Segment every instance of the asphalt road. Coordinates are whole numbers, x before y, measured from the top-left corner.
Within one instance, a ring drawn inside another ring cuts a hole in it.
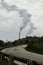
[[[22,45],[20,46],[14,47],[3,49],[2,52],[12,55],[17,57],[22,58],[31,59],[29,60],[35,61],[40,64],[43,65],[43,55],[38,54],[26,51],[24,48],[26,47],[26,45]]]

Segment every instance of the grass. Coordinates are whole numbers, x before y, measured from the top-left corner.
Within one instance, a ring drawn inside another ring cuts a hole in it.
[[[37,44],[30,45],[32,44],[28,45],[25,49],[28,51],[33,52],[40,54],[43,54],[43,44],[39,43],[41,44],[37,43]]]
[[[9,65],[9,61],[6,59],[1,60],[0,58],[0,65]],[[15,62],[13,65],[17,65]]]

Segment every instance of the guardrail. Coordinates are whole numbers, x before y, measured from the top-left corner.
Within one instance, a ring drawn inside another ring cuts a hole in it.
[[[8,57],[9,59],[9,65],[13,65],[14,61],[15,60],[19,61],[28,65],[40,65],[34,61],[28,60],[30,59],[21,58],[14,56],[10,54],[7,54],[3,52],[0,52],[0,56],[1,60],[5,57]]]

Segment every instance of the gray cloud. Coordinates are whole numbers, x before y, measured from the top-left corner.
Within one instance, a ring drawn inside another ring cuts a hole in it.
[[[16,5],[10,5],[3,0],[1,0],[1,4],[3,8],[5,8],[8,12],[13,11],[17,11],[18,9]]]
[[[14,11],[18,11],[18,12],[20,16],[21,19],[22,17],[22,26],[21,24],[19,35],[21,34],[22,30],[26,27],[29,22],[30,24],[29,23],[30,28],[29,33],[28,31],[27,35],[32,33],[35,28],[34,27],[34,26],[30,20],[31,20],[31,13],[30,15],[26,9],[20,9],[15,5],[10,5],[3,0],[1,0],[1,4],[3,8],[9,12]]]
[[[22,24],[20,28],[20,34],[21,32],[27,25],[30,21],[31,15],[32,14],[30,14],[26,11],[28,10],[23,9],[19,10],[20,17],[22,17]]]
[[[33,32],[33,31],[37,29],[37,28],[33,26],[35,25],[31,22],[28,24],[30,25],[30,29],[28,31],[26,35],[27,36]]]
[[[20,30],[19,37],[21,33],[21,32],[28,24],[29,22],[30,29],[30,31],[29,29],[26,35],[28,35],[32,33],[34,29],[35,30],[36,29],[31,21],[31,14],[30,14],[26,11],[28,10],[22,9],[19,11],[20,17],[22,17],[23,21],[22,19],[22,24],[20,28]]]

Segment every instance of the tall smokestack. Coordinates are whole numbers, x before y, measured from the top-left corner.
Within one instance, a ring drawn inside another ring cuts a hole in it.
[[[20,39],[20,31],[19,33],[19,41]]]

